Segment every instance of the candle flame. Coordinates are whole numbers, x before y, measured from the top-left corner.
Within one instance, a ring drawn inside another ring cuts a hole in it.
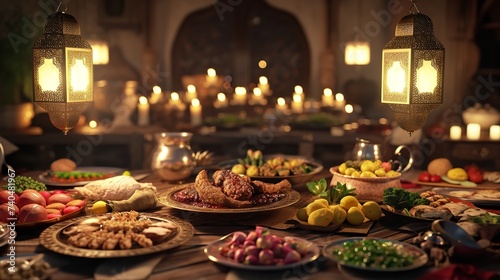
[[[225,101],[226,99],[226,97],[224,93],[221,92],[217,94],[217,99],[221,102]]]
[[[325,88],[323,91],[324,96],[332,96],[333,94],[332,90],[329,88]]]
[[[297,102],[297,103],[302,101],[302,99],[300,95],[301,94],[294,94],[293,97],[293,101],[296,102]]]
[[[338,101],[344,101],[344,95],[342,93],[338,93],[335,95],[335,99]]]
[[[286,103],[284,98],[281,97],[277,99],[277,104],[280,106],[284,106]]]
[[[267,77],[263,76],[260,76],[259,79],[259,83],[263,85],[268,84],[268,80]]]
[[[246,88],[244,87],[236,87],[235,90],[235,94],[238,95],[245,95],[246,93]]]
[[[156,94],[160,94],[162,92],[161,87],[157,86],[154,86],[153,89],[153,93]]]
[[[295,93],[300,94],[304,93],[303,92],[303,88],[299,85],[298,85],[294,87]]]
[[[139,103],[142,104],[147,104],[148,102],[147,98],[145,96],[141,96],[139,99]]]
[[[96,128],[97,126],[97,122],[94,120],[89,121],[89,124],[88,124],[90,128]]]
[[[353,113],[354,109],[352,105],[351,104],[347,104],[344,109],[346,113],[350,114]]]
[[[200,106],[200,102],[199,99],[195,98],[191,101],[191,105],[194,107],[196,107]]]
[[[216,75],[216,70],[212,68],[208,68],[207,71],[207,75],[210,77],[215,77]]]
[[[180,98],[178,93],[176,92],[172,92],[171,95],[171,99],[174,101],[178,101]]]
[[[196,87],[193,85],[188,85],[187,87],[187,91],[190,93],[192,93],[196,92]]]
[[[262,94],[262,92],[260,88],[257,87],[253,89],[253,92],[255,96],[261,96]]]

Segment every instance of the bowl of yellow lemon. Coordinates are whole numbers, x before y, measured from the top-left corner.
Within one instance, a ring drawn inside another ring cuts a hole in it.
[[[341,164],[341,165],[330,168],[330,172],[333,174],[331,184],[335,184],[338,182],[346,185],[348,189],[355,189],[358,200],[365,201],[371,201],[382,202],[384,189],[394,187],[401,187],[400,176],[401,178],[401,173],[391,169],[390,163],[383,162],[379,160],[373,160],[353,161],[349,160]]]

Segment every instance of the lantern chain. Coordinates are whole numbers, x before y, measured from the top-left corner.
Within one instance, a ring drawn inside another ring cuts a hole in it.
[[[56,12],[59,12],[59,8],[60,10],[61,6],[64,6],[64,10],[61,12],[64,13],[66,12],[68,7],[67,8],[67,4],[72,0],[68,0],[66,1],[60,1],[58,6],[56,10]]]
[[[412,14],[416,14],[420,13],[420,12],[416,4],[416,1],[414,0],[410,0],[412,5],[411,6],[409,12]]]

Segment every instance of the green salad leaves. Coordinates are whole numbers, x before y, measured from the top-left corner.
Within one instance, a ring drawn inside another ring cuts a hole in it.
[[[396,210],[400,210],[409,209],[417,205],[426,205],[430,203],[430,201],[426,199],[420,197],[420,194],[418,193],[408,191],[401,188],[388,188],[384,190],[383,197],[383,203],[392,207]]]

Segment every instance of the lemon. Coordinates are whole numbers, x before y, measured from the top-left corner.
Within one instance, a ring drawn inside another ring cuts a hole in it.
[[[453,180],[462,181],[466,181],[468,178],[467,172],[464,169],[460,168],[451,168],[447,173],[447,177]]]
[[[391,170],[386,173],[386,177],[396,177],[401,175],[402,174],[398,172],[393,170]]]
[[[368,160],[364,160],[366,161],[363,161],[360,167],[361,172],[366,171],[374,172],[377,168],[377,167],[374,162]]]
[[[308,220],[308,215],[305,207],[300,209],[299,209],[296,214],[297,218],[301,221],[307,222]]]
[[[353,196],[348,195],[348,196],[343,197],[340,201],[340,206],[346,210],[348,210],[352,207],[356,208],[357,207],[359,203],[357,199]]]
[[[126,170],[127,171],[124,171],[122,175],[125,176],[131,176],[131,175],[130,171]]]
[[[364,203],[362,207],[362,211],[365,217],[371,220],[377,220],[381,218],[382,212],[380,207],[378,203],[373,201],[368,201]]]
[[[231,172],[235,173],[236,174],[245,174],[246,170],[245,166],[241,164],[237,164],[232,167]]]
[[[377,177],[384,177],[386,176],[386,172],[384,168],[380,168],[376,170],[374,171],[376,172],[374,172]]]
[[[326,208],[328,207],[322,202],[320,201],[314,201],[312,202],[306,206],[306,211],[307,215],[311,215],[312,212],[319,209]]]
[[[249,176],[257,176],[259,173],[259,168],[256,166],[253,165],[249,167],[248,168],[246,171],[246,175]]]
[[[358,225],[362,224],[365,218],[364,214],[363,214],[362,210],[356,207],[351,207],[347,212],[346,220],[352,225]]]
[[[343,223],[346,219],[347,213],[341,206],[337,204],[338,205],[330,205],[329,208],[334,213],[333,218],[331,223],[334,225],[339,225]]]
[[[373,178],[377,176],[371,171],[362,171],[360,175],[361,178]]]
[[[308,223],[312,225],[323,226],[327,226],[332,222],[334,215],[333,211],[328,208],[321,208],[323,209],[318,209],[314,211],[309,215],[308,219]]]
[[[339,173],[344,174],[345,174],[345,170],[346,172],[347,167],[346,163],[342,163],[339,167],[338,169]]]
[[[345,175],[350,176],[352,176],[352,173],[356,171],[357,170],[352,167],[348,167],[345,171]]]
[[[318,198],[320,199],[316,199],[313,201],[317,201],[323,203],[327,208],[329,205],[329,204],[328,200],[327,200],[323,198]]]
[[[353,177],[359,178],[360,176],[360,172],[358,171],[353,171],[350,176]]]
[[[97,215],[98,214],[104,214],[108,212],[107,205],[105,201],[96,201],[92,206],[92,213]]]

